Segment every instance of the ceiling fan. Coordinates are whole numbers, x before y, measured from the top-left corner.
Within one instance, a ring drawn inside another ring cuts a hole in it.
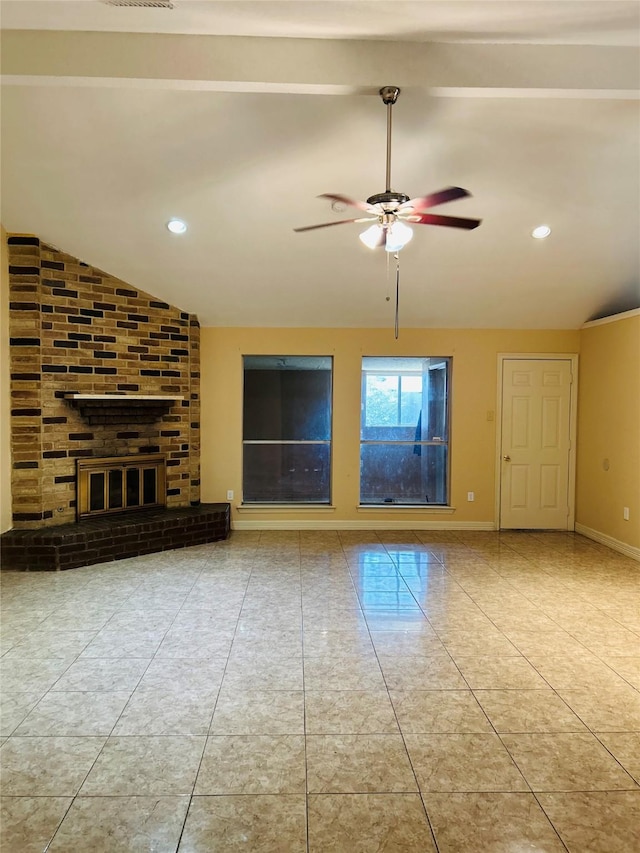
[[[401,90],[394,86],[384,86],[379,93],[387,110],[386,191],[372,195],[364,202],[340,194],[324,193],[317,197],[329,199],[333,202],[358,208],[370,215],[362,217],[333,221],[294,229],[297,233],[341,224],[373,222],[360,236],[361,241],[372,249],[384,246],[387,252],[396,253],[406,245],[413,236],[412,229],[405,223],[446,226],[472,230],[480,224],[481,220],[427,213],[427,209],[471,195],[468,191],[459,187],[450,187],[422,197],[411,198],[404,194],[392,190],[390,185],[392,110]]]

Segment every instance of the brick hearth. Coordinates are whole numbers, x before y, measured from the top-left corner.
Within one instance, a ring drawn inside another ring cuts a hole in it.
[[[180,509],[139,511],[32,530],[10,530],[0,537],[2,568],[26,571],[51,571],[62,570],[226,539],[230,528],[230,506],[227,502]]]

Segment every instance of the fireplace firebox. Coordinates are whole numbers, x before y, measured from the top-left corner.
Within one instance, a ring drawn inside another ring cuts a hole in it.
[[[131,511],[140,509],[149,509],[166,506],[166,459],[163,453],[140,456],[92,457],[77,460],[77,519],[81,519]]]

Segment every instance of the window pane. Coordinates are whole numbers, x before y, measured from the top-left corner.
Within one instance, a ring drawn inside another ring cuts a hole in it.
[[[400,378],[401,382],[401,399],[400,424],[404,426],[411,425],[417,425],[422,405],[422,377],[402,375]]]
[[[450,357],[400,358],[365,357],[362,361],[363,370],[361,436],[361,503],[447,504],[448,498],[448,397]]]
[[[372,427],[377,426],[396,426],[398,422],[398,396],[399,376],[370,374],[365,377],[365,397],[366,426]]]
[[[244,477],[243,500],[249,502],[329,502],[330,444],[245,444],[243,461]]]
[[[245,441],[256,440],[296,441],[305,440],[329,440],[331,429],[331,358],[296,358],[250,357],[245,359],[244,382],[243,435]]]
[[[363,444],[361,455],[361,503],[446,504],[447,460],[447,449],[445,445],[407,444],[385,443],[383,444]]]
[[[244,356],[243,457],[243,502],[330,502],[330,491],[332,358],[320,356]]]

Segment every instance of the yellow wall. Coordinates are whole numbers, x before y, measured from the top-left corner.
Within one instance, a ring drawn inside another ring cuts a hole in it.
[[[576,353],[579,347],[579,331],[469,330],[429,330],[403,329],[397,342],[391,329],[322,329],[206,328],[202,330],[202,450],[201,461],[202,501],[207,502],[225,501],[227,490],[234,490],[233,522],[271,522],[275,526],[301,522],[310,526],[381,526],[420,526],[421,521],[446,526],[463,522],[491,528],[495,518],[495,480],[496,422],[487,420],[487,413],[496,411],[498,352],[539,353]],[[239,511],[235,507],[241,500],[242,418],[242,356],[246,354],[309,355],[332,355],[334,359],[333,434],[333,510]],[[453,356],[451,431],[451,505],[457,508],[452,515],[422,510],[382,509],[356,510],[359,499],[359,437],[361,356]],[[467,502],[467,491],[475,491],[475,503]]]
[[[581,332],[581,359],[578,401],[578,430],[576,523],[635,548],[640,548],[640,317],[636,311],[630,316],[621,315],[615,321],[586,327]],[[630,511],[630,521],[623,520],[623,509],[626,505]]]
[[[10,529],[12,525],[11,486],[10,408],[9,338],[9,291],[8,268],[7,236],[4,228],[0,224],[0,533]]]

